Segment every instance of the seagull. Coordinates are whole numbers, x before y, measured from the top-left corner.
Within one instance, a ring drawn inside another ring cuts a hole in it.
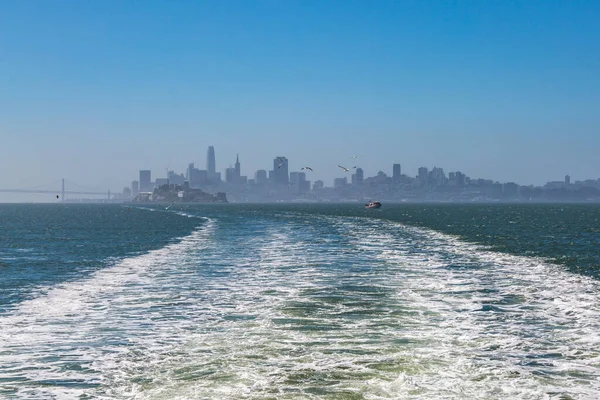
[[[353,169],[356,169],[357,167],[358,166],[353,166]]]
[[[278,163],[278,168],[280,168],[285,164],[281,163],[279,165]]]
[[[308,166],[304,166],[306,167],[302,167],[301,170],[305,170],[306,169],[312,171],[314,170],[310,167]]]
[[[167,210],[176,202],[173,201],[170,205],[165,208],[165,210]]]
[[[281,157],[278,157],[276,158],[282,162],[285,160]]]
[[[356,155],[352,157],[355,159],[358,158],[358,155]]]
[[[346,172],[350,171],[349,170],[349,169],[341,165],[338,165],[338,167],[339,167],[345,171]]]

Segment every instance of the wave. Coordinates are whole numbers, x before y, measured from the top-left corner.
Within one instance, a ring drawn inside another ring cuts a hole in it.
[[[127,259],[86,279],[51,288],[45,295],[19,305],[14,314],[0,319],[0,393],[16,393],[22,398],[93,396],[99,398],[367,398],[461,399],[548,398],[596,398],[599,391],[600,292],[597,281],[571,273],[542,259],[501,254],[436,231],[366,218],[326,217],[282,213],[277,215],[219,216],[179,242],[138,257]]]
[[[600,342],[600,286],[597,280],[568,272],[562,267],[539,258],[509,255],[492,251],[482,246],[466,242],[457,237],[422,228],[417,228],[389,222],[363,222],[373,229],[368,233],[369,241],[359,240],[359,245],[374,249],[374,256],[400,267],[398,279],[404,279],[399,292],[403,303],[419,314],[418,328],[405,334],[403,338],[427,343],[417,349],[408,348],[408,353],[401,352],[403,358],[418,360],[417,374],[401,373],[398,378],[404,390],[400,392],[412,398],[442,398],[450,394],[458,398],[519,398],[563,396],[576,396],[580,398],[595,398],[600,389],[599,349]],[[398,244],[398,233],[407,235],[404,243]]]
[[[135,341],[136,334],[152,335],[153,324],[148,323],[148,300],[153,295],[145,290],[155,282],[156,275],[170,268],[177,268],[187,249],[194,248],[199,249],[214,225],[213,220],[207,219],[207,223],[178,242],[139,256],[123,259],[111,267],[93,273],[89,278],[39,289],[38,297],[21,302],[11,314],[0,318],[0,376],[3,382],[0,386],[0,394],[18,394],[19,398],[37,398],[52,396],[72,398],[93,391],[103,384],[112,369],[117,376],[121,367],[110,363],[117,355],[129,353],[129,344]]]

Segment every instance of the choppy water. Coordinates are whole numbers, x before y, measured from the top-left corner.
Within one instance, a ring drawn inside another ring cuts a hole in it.
[[[334,206],[197,206],[165,211],[121,206],[0,205],[0,398],[199,399],[595,399],[600,398],[600,285],[597,276],[599,206],[563,206],[570,218],[581,217],[579,226],[559,223],[564,216],[551,206],[476,206],[466,207],[384,205],[383,209],[366,211],[354,205]],[[574,252],[569,238],[583,233]],[[539,236],[545,236],[546,247],[539,245]],[[510,239],[493,241],[494,234]]]

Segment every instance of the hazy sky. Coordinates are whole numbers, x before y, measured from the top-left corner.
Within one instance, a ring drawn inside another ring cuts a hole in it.
[[[570,174],[573,180],[600,177],[600,1],[479,1],[280,1],[11,1],[0,1],[0,188],[36,186],[64,178],[85,186],[119,190],[138,177],[138,169],[151,169],[154,177],[164,177],[167,165],[181,173],[190,161],[205,167],[207,146],[215,146],[218,171],[224,171],[239,153],[243,175],[253,176],[255,170],[272,168],[274,156],[283,155],[290,159],[290,172],[310,164],[314,169],[307,179],[323,179],[328,186],[340,172],[337,163],[352,166],[354,154],[368,177],[382,170],[391,175],[392,163],[401,163],[403,172],[414,177],[419,166],[441,166],[446,172],[459,170],[474,178],[482,177],[525,184],[541,184]]]

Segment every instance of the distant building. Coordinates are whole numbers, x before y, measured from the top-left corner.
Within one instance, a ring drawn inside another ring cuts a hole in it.
[[[340,188],[344,187],[348,184],[347,179],[347,177],[342,177],[344,178],[335,178],[334,181],[334,188]]]
[[[375,177],[374,176],[374,181],[378,184],[384,184],[389,182],[389,179],[387,175],[383,171],[379,171]]]
[[[428,168],[426,167],[421,167],[418,169],[418,173],[417,177],[421,185],[426,185],[428,182]]]
[[[128,199],[132,197],[132,192],[130,188],[129,187],[125,187],[122,194],[123,198],[124,198]]]
[[[318,180],[314,182],[313,186],[313,190],[320,190],[324,188],[324,181],[320,180]]]
[[[308,192],[310,189],[310,181],[306,181],[306,174],[303,172],[290,172],[290,183],[292,186],[292,192],[299,194]]]
[[[459,171],[458,170],[455,174],[456,178],[456,182],[457,186],[463,186],[467,183],[467,179],[466,175]]]
[[[168,171],[167,176],[168,176],[169,184],[179,185],[183,185],[185,181],[185,176],[182,174],[177,174],[173,171]]]
[[[206,171],[207,169],[209,175],[211,174],[215,174],[216,172],[216,163],[214,147],[209,145],[207,153],[207,162]]]
[[[215,151],[213,146],[209,146],[207,153],[207,165],[206,169],[207,173],[207,176],[209,183],[217,184],[221,182],[221,174],[218,172],[216,172],[216,162]]]
[[[447,179],[443,170],[443,168],[435,167],[429,172],[429,181],[434,183],[435,185],[440,186],[446,184]]]
[[[200,170],[194,167],[193,162],[188,165],[187,175],[189,187],[193,189],[197,189],[204,185],[208,184],[208,172],[205,170]]]
[[[168,178],[157,178],[155,182],[155,186],[158,187],[160,187],[164,185],[168,185],[169,183],[169,182]]]
[[[457,172],[450,172],[448,175],[448,183],[453,186],[464,186],[466,182],[466,176],[462,173],[459,171],[455,171]]]
[[[396,183],[400,182],[401,178],[401,164],[393,164],[393,172],[392,179],[394,183]]]
[[[151,179],[151,171],[149,170],[140,170],[139,173],[139,183],[140,187],[139,188],[140,192],[151,192],[153,188],[152,186]]]
[[[565,186],[565,182],[561,181],[550,181],[552,182],[547,182],[544,186],[544,188],[549,190],[556,189],[560,189],[564,187]]]
[[[131,182],[131,188],[132,196],[134,197],[138,195],[140,191],[139,188],[139,181],[135,180]]]
[[[239,160],[239,155],[236,155],[236,161],[234,167],[230,167],[225,169],[225,182],[229,184],[245,184],[247,181],[247,176],[242,179],[241,172],[241,166]]]
[[[235,172],[235,182],[238,183],[242,183],[240,182],[241,172],[241,166],[239,160],[239,154],[236,155]]]
[[[289,175],[290,184],[296,184],[303,180],[305,180],[305,173],[301,172],[291,172]]]
[[[364,174],[362,168],[357,168],[355,173],[351,175],[351,183],[352,185],[359,186],[363,184],[364,180]]]
[[[236,183],[236,172],[235,168],[233,168],[229,167],[231,168],[226,168],[225,173],[225,182],[231,184]]]
[[[263,185],[267,183],[267,172],[264,170],[257,170],[255,173],[255,183],[258,184]]]
[[[565,175],[565,185],[570,185],[570,177],[569,175]]]
[[[189,163],[188,168],[186,170],[186,178],[188,181],[189,182],[191,178],[192,173],[191,172],[195,167],[194,168],[194,163]]]
[[[356,169],[355,177],[356,175],[356,184],[359,185],[363,185],[364,179],[364,173],[363,169],[359,167],[359,168]]]
[[[503,184],[503,197],[510,198],[514,198],[518,197],[519,193],[519,185],[513,182],[508,182]]]
[[[504,191],[504,186],[502,183],[496,182],[489,186],[489,193],[492,198],[499,198],[503,195]]]
[[[276,157],[274,160],[274,178],[273,183],[277,185],[289,185],[288,160],[286,157]]]

